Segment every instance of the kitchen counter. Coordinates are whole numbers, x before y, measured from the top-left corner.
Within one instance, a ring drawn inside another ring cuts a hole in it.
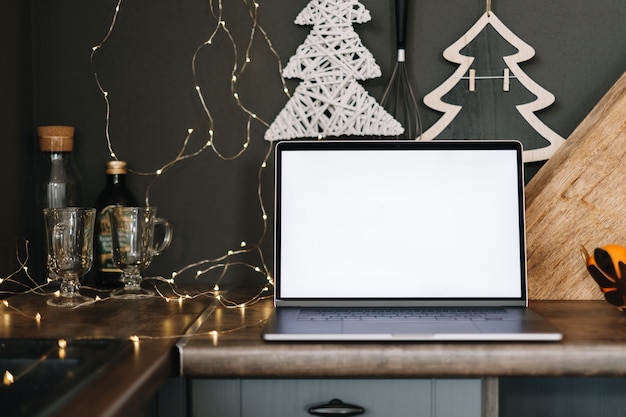
[[[0,304],[0,338],[65,339],[70,343],[75,339],[106,339],[111,338],[128,340],[133,336],[139,336],[139,341],[118,357],[90,381],[86,388],[55,414],[66,417],[112,417],[131,416],[150,399],[167,378],[177,374],[175,344],[207,307],[213,302],[212,298],[201,297],[181,303],[157,297],[138,300],[123,300],[109,299],[73,309],[50,307],[46,303],[49,296],[30,294],[18,294],[7,299],[8,306]],[[40,320],[35,319],[38,312],[41,316]]]
[[[626,375],[626,315],[604,301],[533,301],[530,306],[559,328],[565,334],[562,342],[506,343],[430,343],[288,343],[264,342],[261,338],[262,325],[272,311],[272,300],[268,299],[243,309],[224,309],[218,306],[201,326],[195,336],[181,343],[181,371],[184,376],[195,378],[355,378],[456,377],[544,376],[609,376]]]
[[[262,328],[273,309],[272,298],[268,297],[244,308],[220,306],[212,297],[199,297],[180,302],[154,298],[134,301],[109,299],[71,310],[46,306],[47,297],[33,294],[22,294],[8,298],[8,306],[0,305],[0,338],[100,339],[105,338],[127,339],[136,334],[140,341],[99,373],[79,395],[56,414],[66,416],[118,417],[134,415],[170,376],[180,375],[192,379],[285,378],[357,378],[482,377],[489,384],[503,376],[626,376],[626,315],[603,301],[534,301],[531,306],[565,333],[562,342],[521,343],[265,343],[261,337]],[[248,301],[248,296],[237,291],[229,296],[234,305]],[[37,313],[41,314],[41,320],[34,319]]]

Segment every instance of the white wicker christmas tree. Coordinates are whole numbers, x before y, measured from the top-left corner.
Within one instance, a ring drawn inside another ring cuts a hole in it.
[[[397,136],[403,132],[403,127],[372,98],[357,81],[379,77],[381,72],[372,55],[363,45],[359,37],[352,27],[353,23],[365,23],[371,19],[369,11],[356,0],[311,0],[294,22],[299,25],[313,25],[312,31],[290,59],[283,71],[284,77],[303,79],[292,96],[266,132],[265,139],[271,141],[284,139],[332,137],[346,135],[369,136]]]

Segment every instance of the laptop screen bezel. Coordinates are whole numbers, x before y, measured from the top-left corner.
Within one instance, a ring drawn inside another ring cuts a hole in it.
[[[275,192],[274,211],[274,289],[276,306],[305,307],[402,307],[410,306],[473,307],[479,306],[527,307],[526,238],[522,146],[520,142],[509,140],[455,140],[447,141],[441,140],[427,141],[379,140],[326,140],[320,141],[298,140],[276,142],[274,153]],[[516,151],[517,167],[517,185],[520,243],[520,296],[509,298],[409,298],[345,298],[285,297],[281,292],[281,243],[279,238],[281,231],[281,188],[282,160],[285,152],[337,150],[402,150],[405,149],[442,150],[446,149],[459,150],[512,150]]]

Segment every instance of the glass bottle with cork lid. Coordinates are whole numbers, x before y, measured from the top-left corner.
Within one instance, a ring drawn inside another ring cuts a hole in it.
[[[35,231],[35,238],[32,243],[34,255],[32,259],[31,273],[38,282],[44,282],[48,275],[46,263],[45,232],[43,213],[43,208],[77,207],[81,205],[81,179],[73,160],[74,140],[74,126],[54,125],[50,126],[38,126],[37,131],[40,154],[35,172],[35,211],[34,217]],[[53,275],[48,279],[55,279]]]
[[[99,288],[108,289],[124,286],[121,279],[121,270],[117,268],[113,262],[112,257],[111,226],[108,213],[111,207],[122,206],[130,207],[137,206],[137,200],[127,185],[126,178],[128,173],[126,161],[114,160],[106,162],[106,183],[105,187],[96,200],[95,206],[98,212],[96,221],[95,232],[95,245],[96,283]]]
[[[41,126],[37,128],[39,140],[40,158],[37,170],[38,204],[40,208],[52,208],[80,206],[81,195],[81,180],[73,160],[74,134],[74,126]]]

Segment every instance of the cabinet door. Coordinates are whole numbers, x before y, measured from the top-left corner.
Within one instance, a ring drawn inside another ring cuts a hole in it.
[[[585,417],[589,416],[616,417],[626,417],[626,378],[620,377],[509,377],[500,379],[500,415],[510,417],[542,416],[559,417]]]
[[[480,417],[482,408],[481,395],[481,379],[377,379],[373,380],[359,379],[291,379],[210,380],[192,380],[191,385],[192,417],[311,417],[307,410],[313,406],[329,403],[332,399],[338,399],[345,403],[364,407],[364,417]]]
[[[191,417],[241,417],[241,380],[235,379],[192,379],[189,384],[190,405]]]
[[[432,379],[433,403],[433,417],[478,417],[483,415],[483,402],[482,379]]]

